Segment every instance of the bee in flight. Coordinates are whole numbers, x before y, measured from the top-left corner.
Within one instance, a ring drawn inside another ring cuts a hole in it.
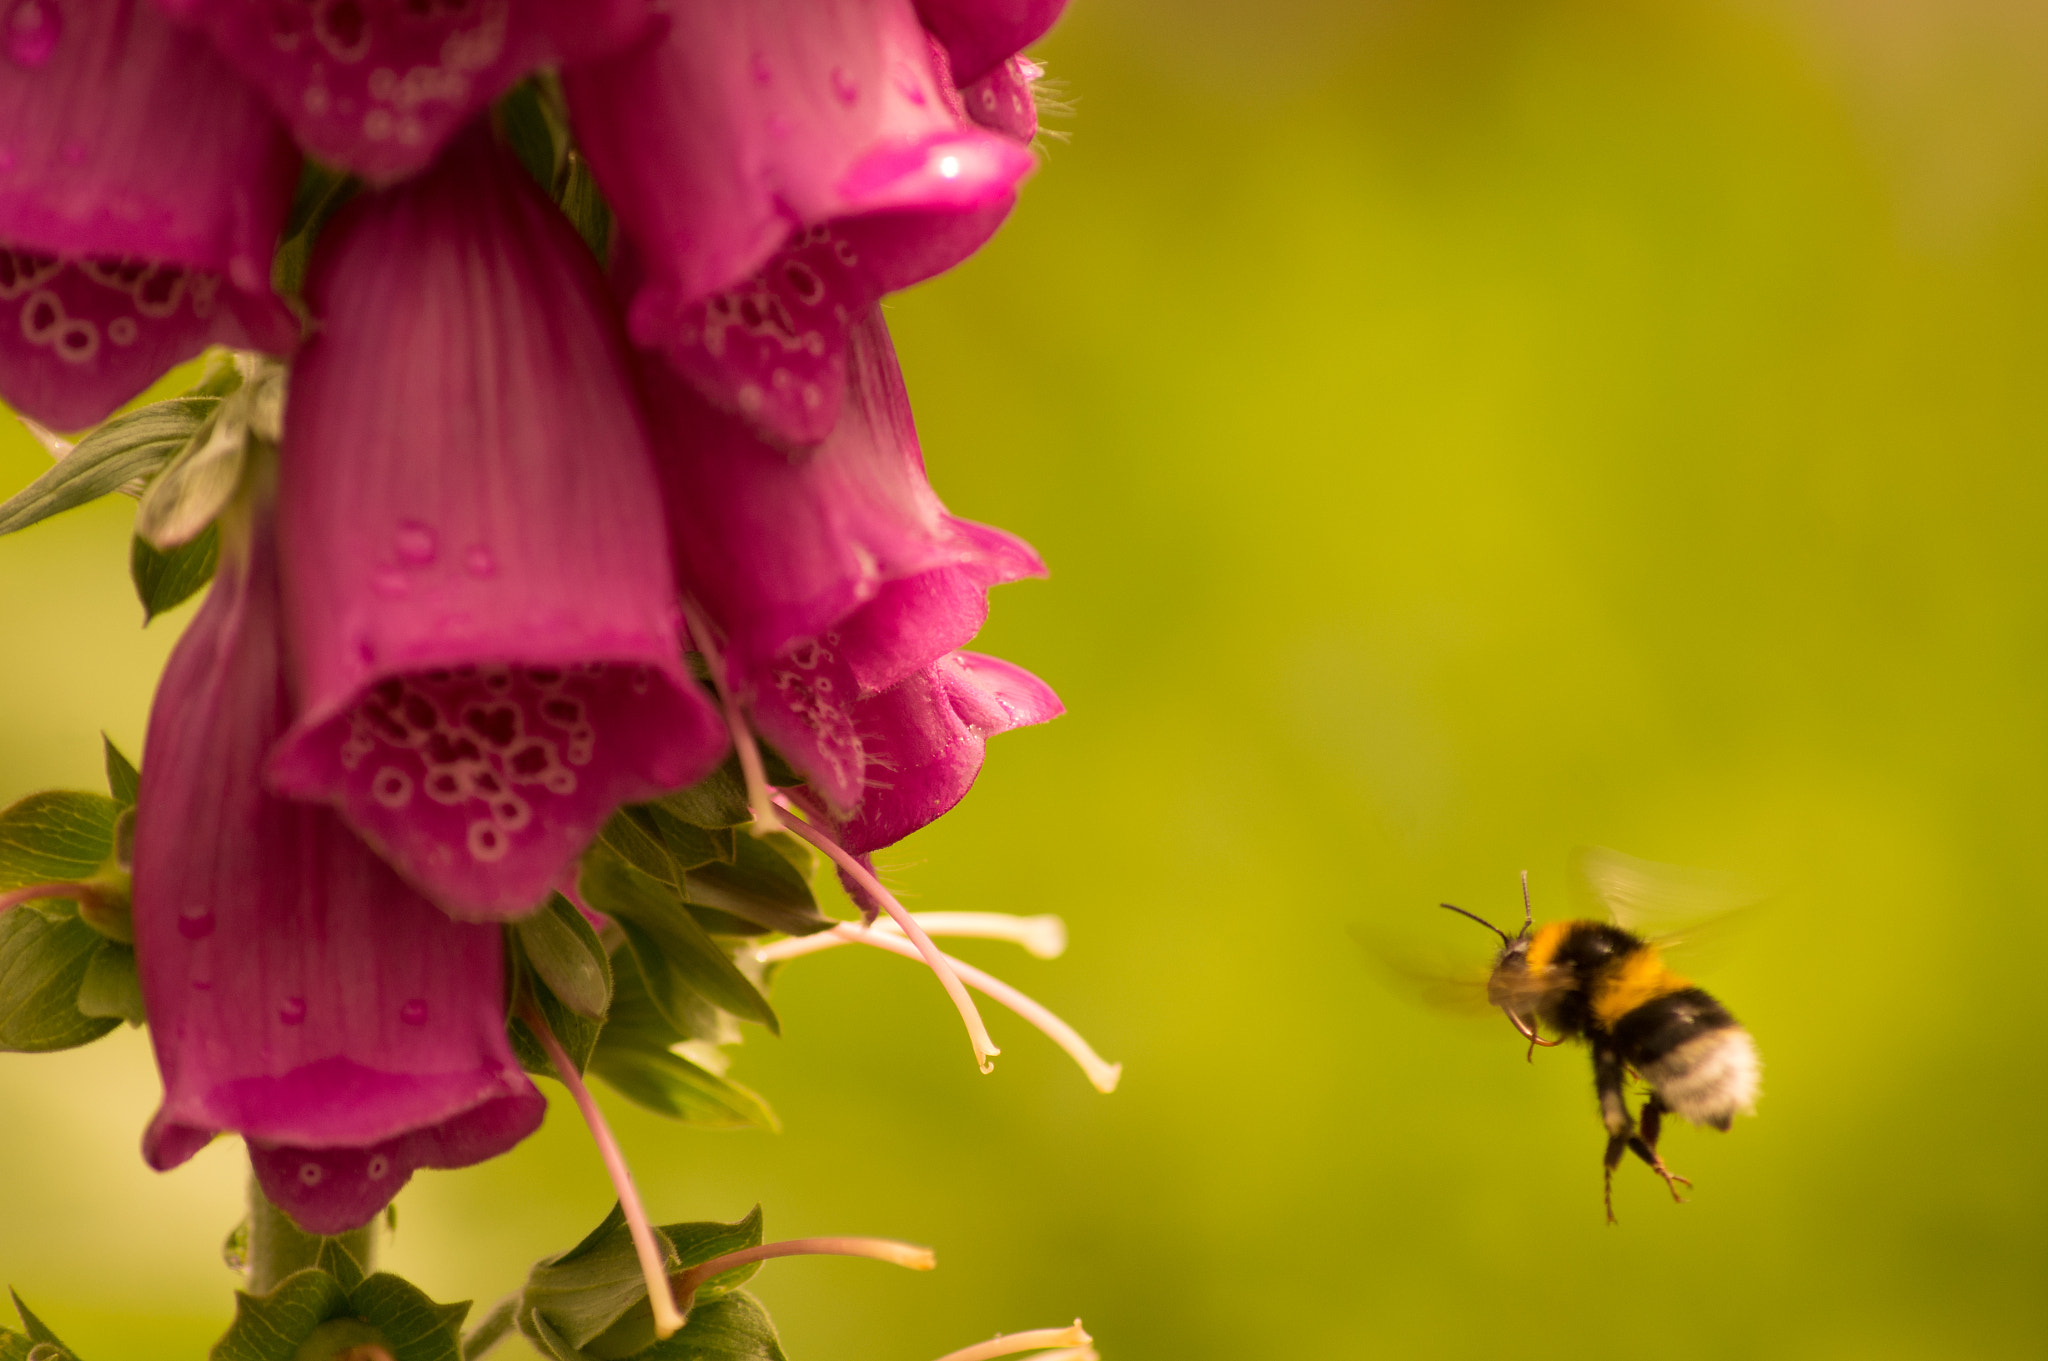
[[[1679,1185],[1692,1185],[1666,1167],[1657,1149],[1663,1118],[1667,1113],[1726,1132],[1737,1113],[1752,1113],[1759,1086],[1760,1063],[1751,1037],[1716,999],[1665,967],[1658,944],[1631,930],[1647,900],[1687,896],[1667,891],[1684,874],[1613,852],[1589,849],[1578,856],[1582,878],[1618,921],[1572,920],[1533,925],[1526,870],[1521,877],[1526,917],[1513,937],[1483,918],[1451,904],[1440,905],[1491,929],[1503,940],[1487,982],[1487,1002],[1500,1008],[1533,1050],[1583,1038],[1591,1047],[1595,1088],[1608,1137],[1604,1159],[1606,1216],[1613,1224],[1612,1175],[1627,1151],[1632,1151],[1663,1179],[1677,1201]],[[1628,1110],[1624,1081],[1633,1074],[1650,1089],[1635,1117]]]

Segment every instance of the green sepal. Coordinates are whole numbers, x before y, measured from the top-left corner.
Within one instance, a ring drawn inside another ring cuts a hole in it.
[[[670,1051],[604,1043],[601,1037],[588,1070],[638,1106],[695,1127],[713,1129],[757,1128],[779,1133],[779,1120],[761,1096]]]
[[[673,891],[600,846],[585,856],[579,883],[581,896],[592,908],[613,918],[627,933],[655,1001],[680,1026],[683,1022],[673,1007],[676,987],[688,988],[735,1016],[760,1022],[779,1035],[779,1022],[767,1001],[697,921]]]
[[[0,1325],[0,1361],[27,1361],[32,1348],[38,1345],[25,1335]]]
[[[739,1032],[729,1016],[694,993],[679,999],[681,1015],[672,1020],[652,998],[643,974],[629,949],[614,958],[614,997],[599,1044],[661,1050],[691,1039],[726,1044],[738,1040]]]
[[[297,1361],[299,1350],[323,1324],[344,1314],[349,1295],[342,1283],[326,1271],[310,1267],[290,1274],[265,1296],[237,1290],[235,1316],[228,1329],[209,1352],[209,1361]]]
[[[523,995],[531,997],[539,1007],[548,1026],[579,1073],[584,1070],[597,1043],[603,1022],[578,1015],[557,998],[549,988],[527,969],[521,981]],[[560,1078],[554,1064],[539,1041],[516,1010],[507,1023],[508,1038],[524,1069],[531,1074]]]
[[[99,948],[88,960],[76,995],[75,1004],[81,1015],[90,1018],[114,1018],[138,1027],[146,1022],[146,1014],[133,947],[102,938]]]
[[[273,288],[288,299],[301,294],[313,242],[331,215],[361,188],[361,183],[345,172],[308,160],[302,161],[300,177],[272,267]]]
[[[684,893],[691,905],[712,909],[746,923],[740,934],[759,934],[768,930],[798,937],[824,930],[838,924],[818,910],[809,882],[797,865],[809,863],[808,847],[787,832],[760,838],[738,837],[734,864],[712,862],[691,868],[685,878]]]
[[[132,535],[130,549],[130,575],[138,598],[144,609],[144,624],[188,599],[212,579],[218,564],[219,537],[217,526],[210,524],[194,538],[167,551],[156,548],[140,535]]]
[[[741,1290],[693,1309],[684,1327],[668,1339],[634,1355],[633,1361],[787,1361],[766,1308],[752,1295]]]
[[[335,1279],[345,1292],[352,1292],[363,1283],[365,1276],[363,1265],[338,1236],[316,1236],[317,1246],[310,1269],[322,1271]]]
[[[561,148],[544,104],[544,96],[538,80],[529,78],[518,83],[496,105],[497,122],[505,141],[521,165],[546,195],[554,196]]]
[[[123,807],[134,806],[139,792],[139,770],[103,732],[103,756],[109,792],[116,804]]]
[[[81,1011],[77,1001],[89,967],[105,940],[66,904],[43,911],[37,904],[27,904],[0,915],[0,1052],[47,1052],[76,1047],[100,1038],[121,1024],[116,1016],[88,1016]]]
[[[112,418],[96,428],[42,476],[0,506],[0,535],[16,532],[49,517],[114,492],[135,478],[152,476],[202,428],[223,399],[212,396],[184,396],[152,404]]]
[[[560,207],[601,265],[610,264],[610,246],[614,225],[613,213],[601,192],[587,162],[580,153],[571,149],[561,172]]]
[[[375,1329],[394,1361],[462,1361],[461,1326],[472,1305],[468,1301],[440,1305],[408,1281],[393,1274],[380,1272],[367,1278],[349,1293],[350,1313]]]
[[[667,795],[658,801],[659,806],[685,822],[704,829],[724,829],[740,826],[751,820],[745,785],[736,757],[732,757],[705,779],[694,785]]]
[[[118,804],[108,796],[74,791],[44,791],[27,796],[0,813],[0,891],[40,883],[88,880],[105,866],[112,852]]]
[[[646,1309],[646,1287],[622,1210],[616,1204],[606,1218],[572,1249],[536,1264],[529,1274],[519,1309],[519,1327],[537,1346],[556,1355],[576,1355],[584,1345],[604,1333],[637,1305]],[[657,1243],[671,1272],[686,1266],[660,1229],[655,1230]],[[543,1322],[554,1339],[545,1341],[535,1325]]]
[[[597,839],[598,844],[643,874],[672,890],[680,890],[681,871],[660,835],[646,819],[634,816],[635,808],[622,808],[604,823]]]
[[[74,1353],[27,1307],[18,1294],[10,1286],[9,1293],[11,1301],[32,1345],[31,1352],[37,1347],[54,1347],[65,1357],[76,1357]]]
[[[540,912],[514,924],[524,958],[539,978],[565,1007],[581,1016],[601,1022],[607,1014],[614,986],[608,955],[587,919],[560,894],[554,894]]]
[[[633,812],[642,825],[655,835],[680,870],[687,871],[711,863],[732,861],[734,853],[732,829],[705,829],[683,820],[658,804],[634,806]]]

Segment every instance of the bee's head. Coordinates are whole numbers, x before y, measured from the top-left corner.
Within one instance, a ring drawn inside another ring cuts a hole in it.
[[[1451,904],[1443,903],[1439,906],[1477,922],[1500,937],[1503,945],[1494,963],[1494,972],[1525,970],[1533,925],[1533,915],[1529,896],[1527,871],[1523,871],[1521,877],[1525,909],[1524,921],[1519,932],[1513,936],[1476,914]]]

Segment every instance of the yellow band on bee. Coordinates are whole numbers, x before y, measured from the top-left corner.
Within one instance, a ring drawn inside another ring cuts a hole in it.
[[[1624,1016],[1651,1001],[1689,987],[1689,981],[1666,969],[1654,945],[1647,945],[1629,954],[1601,974],[1595,981],[1591,1000],[1595,1018],[1603,1027],[1612,1028]]]
[[[1537,929],[1531,939],[1526,958],[1526,966],[1532,976],[1540,974],[1551,965],[1561,944],[1575,924],[1569,921],[1558,921],[1545,924]]]

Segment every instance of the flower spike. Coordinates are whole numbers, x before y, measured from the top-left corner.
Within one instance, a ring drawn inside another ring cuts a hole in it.
[[[976,1007],[947,956],[940,952],[925,931],[864,864],[818,827],[793,815],[785,826],[829,856],[843,875],[850,876],[874,901],[878,902],[915,946],[917,952],[937,976],[965,1023],[978,1066],[984,1074],[993,1070],[992,1057],[1001,1053],[987,1032]],[[786,812],[797,815],[797,807],[780,793],[775,801]]]
[[[663,1247],[655,1235],[623,1155],[592,1093],[533,1001],[522,999],[517,1013],[542,1046],[561,1081],[570,1092],[593,1137],[618,1199],[647,1285],[657,1338],[665,1339],[681,1328],[685,1320],[672,1292]]]

